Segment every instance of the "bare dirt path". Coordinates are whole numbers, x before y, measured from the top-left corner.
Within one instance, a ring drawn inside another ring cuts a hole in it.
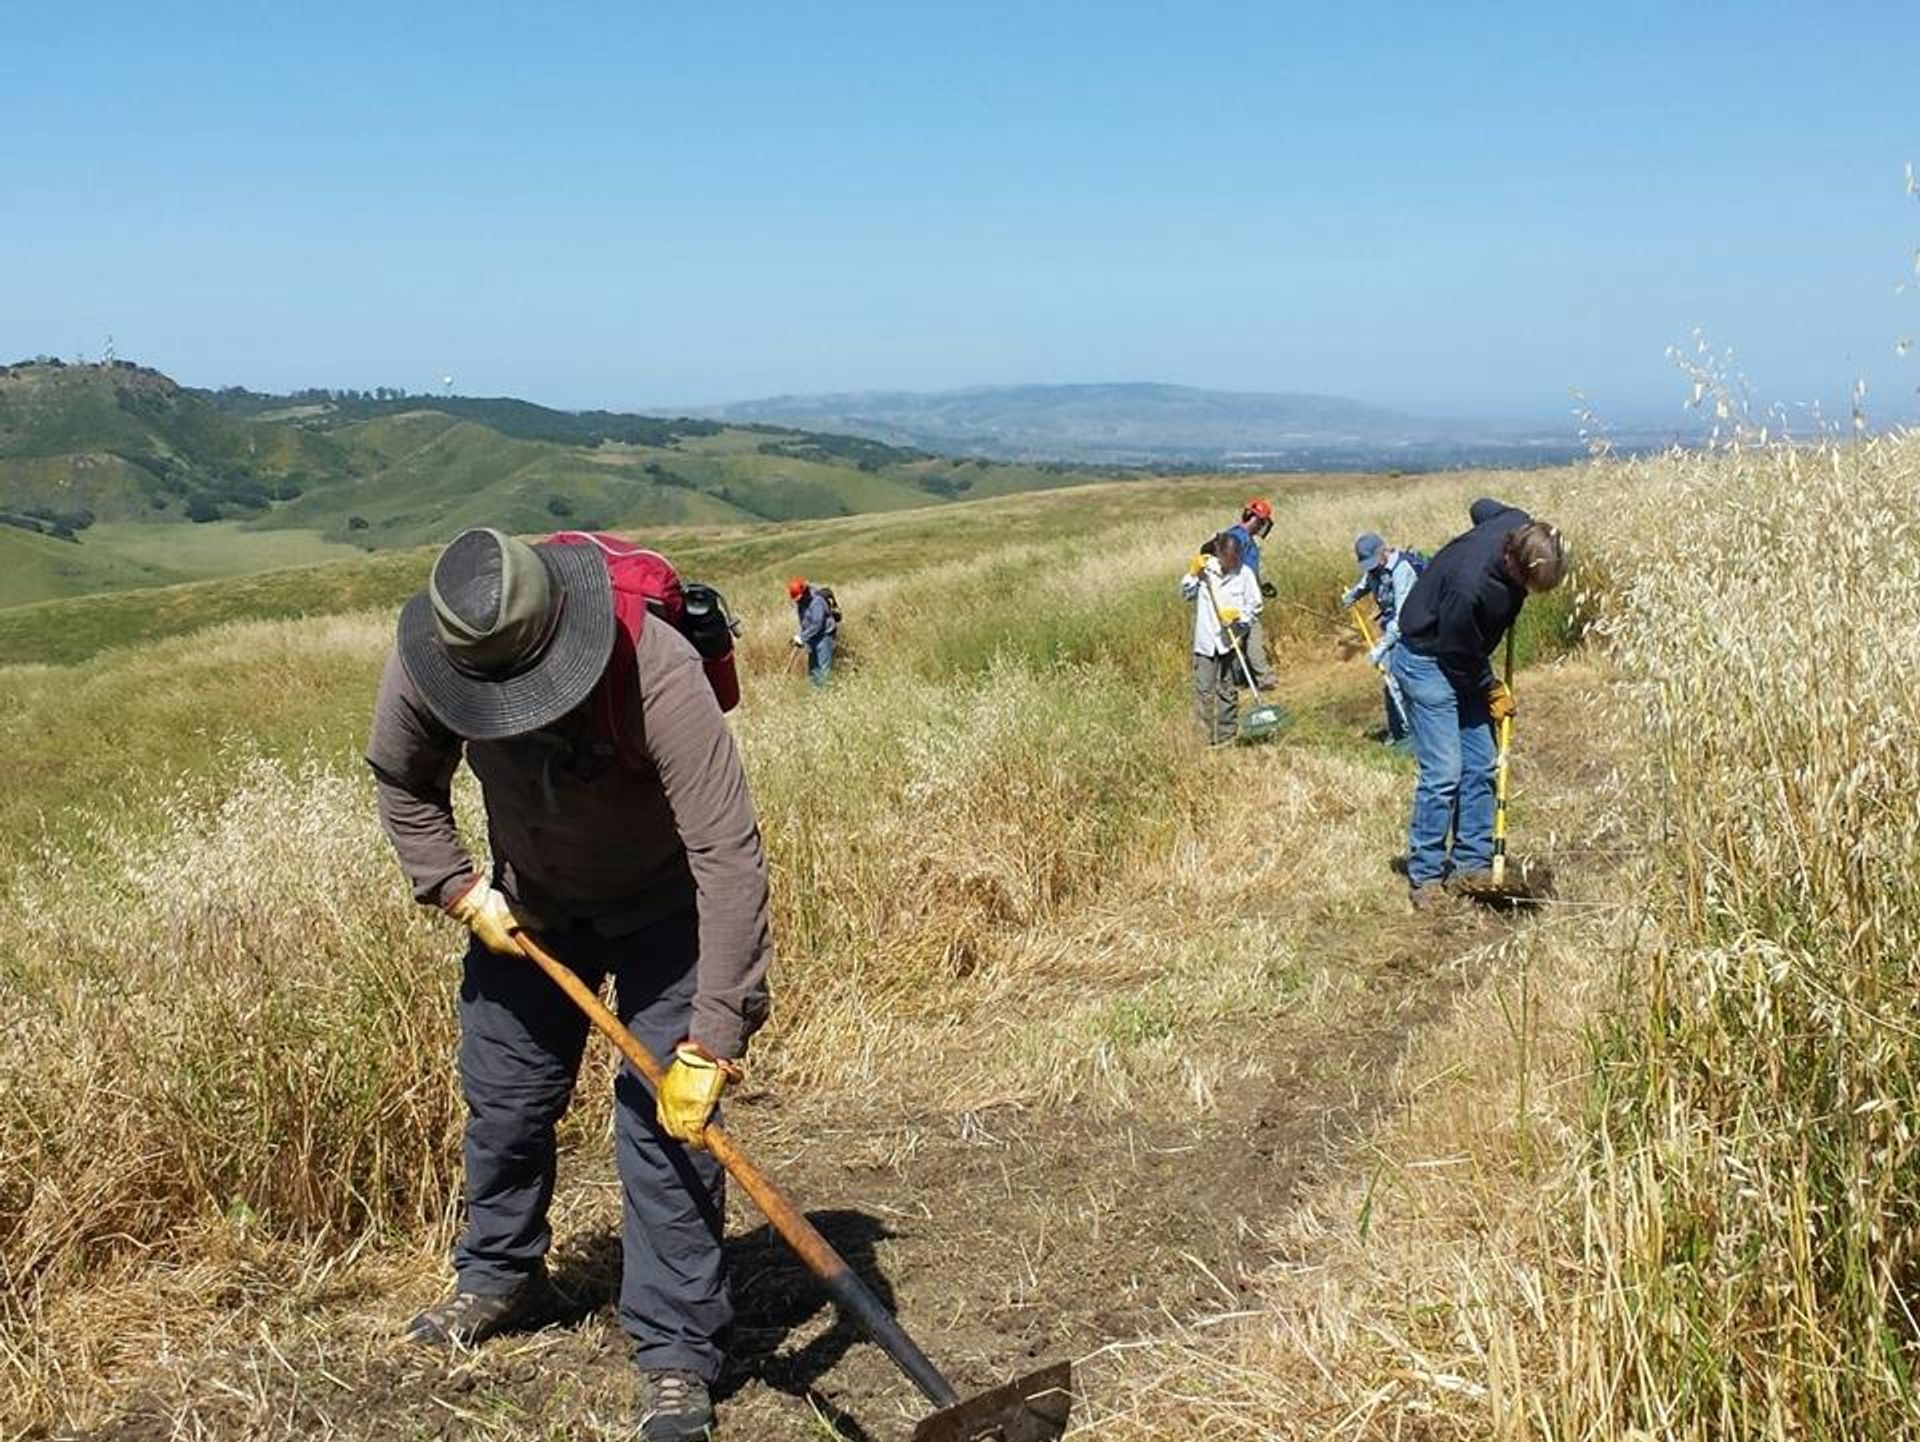
[[[1342,945],[1340,964],[1363,973],[1340,1006],[1277,1016],[1234,1043],[1267,1059],[1261,1084],[1220,1093],[1195,1124],[1004,1107],[956,1115],[916,1115],[883,1103],[859,1112],[798,1097],[743,1097],[732,1123],[966,1394],[1058,1357],[1095,1359],[1130,1340],[1246,1307],[1251,1276],[1269,1259],[1264,1237],[1305,1185],[1347,1160],[1348,1145],[1378,1111],[1409,1037],[1444,1008],[1517,918],[1461,910],[1438,918],[1391,919],[1362,946]],[[391,1340],[410,1308],[434,1294],[435,1278],[417,1277],[397,1291],[338,1296],[306,1333],[160,1370],[109,1426],[50,1435],[96,1442],[157,1442],[161,1439],[625,1438],[632,1435],[632,1370],[610,1304],[618,1266],[618,1195],[605,1164],[581,1157],[564,1179],[555,1275],[578,1303],[571,1323],[453,1357],[410,1350]],[[907,1435],[924,1406],[886,1358],[833,1316],[812,1282],[753,1214],[737,1203],[731,1233],[740,1314],[733,1368],[721,1390],[723,1435],[759,1442],[879,1442]],[[1574,772],[1574,747],[1541,746],[1530,783],[1542,792],[1590,783]]]

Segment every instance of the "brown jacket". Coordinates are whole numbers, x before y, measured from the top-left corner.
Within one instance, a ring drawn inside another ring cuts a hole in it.
[[[588,925],[608,936],[622,936],[693,905],[698,907],[699,955],[692,1038],[721,1057],[738,1057],[768,1012],[766,973],[771,957],[767,868],[756,816],[734,740],[692,647],[669,625],[649,619],[636,648],[638,682],[626,711],[619,753],[594,719],[600,695],[539,733],[496,741],[466,741],[443,726],[422,700],[396,654],[390,654],[380,684],[366,757],[374,772],[380,819],[419,902],[443,906],[476,869],[455,830],[449,785],[463,753],[482,785],[496,882],[535,929]]]

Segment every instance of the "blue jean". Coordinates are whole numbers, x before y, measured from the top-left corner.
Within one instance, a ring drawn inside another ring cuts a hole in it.
[[[833,665],[835,644],[835,633],[827,631],[807,645],[810,682],[817,687],[826,685]]]
[[[1408,843],[1408,880],[1414,887],[1440,882],[1450,873],[1484,872],[1491,868],[1496,749],[1480,675],[1450,670],[1402,645],[1392,651],[1391,668],[1406,703],[1417,769]]]
[[[551,1241],[548,1217],[556,1176],[555,1128],[571,1099],[590,1024],[570,999],[528,959],[494,954],[474,942],[467,953],[460,1002],[460,1074],[470,1115],[464,1136],[468,1221],[453,1257],[461,1290],[486,1294],[507,1292],[542,1265]],[[640,1368],[690,1370],[712,1383],[721,1371],[733,1312],[723,1249],[724,1174],[709,1153],[687,1149],[660,1132],[652,1097],[632,1069],[623,1065],[616,1081],[615,1155],[623,1193],[623,1271],[618,1312]],[[593,987],[614,976],[616,1014],[656,1056],[665,1057],[690,1026],[698,946],[696,917],[690,910],[624,937],[606,938],[587,927],[540,934],[550,950]]]

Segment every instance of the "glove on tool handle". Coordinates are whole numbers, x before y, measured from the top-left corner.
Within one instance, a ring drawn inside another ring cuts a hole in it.
[[[950,1408],[960,1401],[954,1388],[820,1232],[719,1124],[709,1123],[703,1137],[706,1148],[747,1192],[758,1208],[830,1294],[842,1311],[853,1317],[936,1407]],[[577,974],[543,949],[525,930],[513,933],[522,949],[573,1001],[657,1093],[666,1072],[659,1062]]]

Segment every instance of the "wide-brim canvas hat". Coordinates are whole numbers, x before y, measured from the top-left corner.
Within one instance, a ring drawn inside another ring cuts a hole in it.
[[[397,646],[404,669],[430,710],[451,730],[465,739],[490,740],[525,734],[556,722],[585,700],[606,670],[617,629],[610,581],[603,555],[597,546],[555,543],[532,545],[484,528],[461,533],[437,557],[427,588],[404,604],[398,625]]]

